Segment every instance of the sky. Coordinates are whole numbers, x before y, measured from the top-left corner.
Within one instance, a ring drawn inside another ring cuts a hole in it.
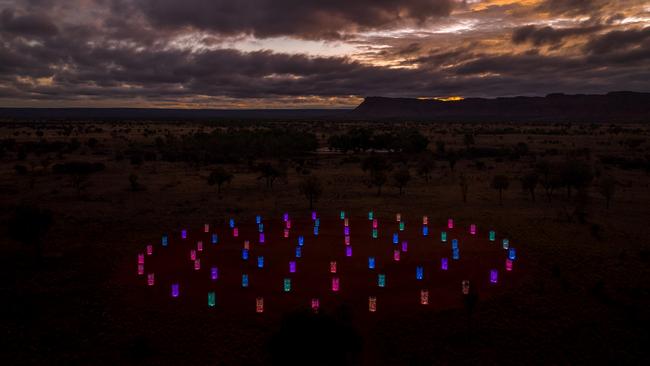
[[[456,96],[467,97],[593,93],[625,90],[650,92],[650,1],[636,0],[483,0],[81,0],[0,0],[0,107],[144,107],[167,108],[342,108],[356,106],[366,96],[410,97],[427,98]]]

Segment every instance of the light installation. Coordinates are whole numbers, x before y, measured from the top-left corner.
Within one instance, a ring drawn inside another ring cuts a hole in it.
[[[383,274],[378,274],[378,278],[377,281],[378,287],[384,288],[386,285],[386,275],[382,273]]]
[[[313,312],[313,313],[318,314],[320,306],[320,302],[318,298],[312,298],[311,301],[311,308]]]
[[[264,301],[263,297],[257,297],[256,300],[256,313],[263,313],[264,311]]]
[[[516,252],[515,248],[509,248],[508,253],[508,259],[512,260],[513,262],[516,258]]]
[[[429,291],[425,289],[422,289],[420,292],[420,304],[424,305],[428,305],[429,303]]]
[[[141,247],[141,252],[137,253],[139,278],[147,278],[142,283],[147,286],[155,286],[157,281],[164,286],[171,286],[171,297],[180,297],[180,286],[185,284],[177,280],[171,281],[165,277],[164,268],[162,273],[156,269],[156,275],[153,270],[161,263],[161,259],[173,253],[178,258],[185,258],[186,249],[190,251],[189,255],[195,271],[200,271],[202,261],[209,275],[209,282],[203,272],[198,272],[200,283],[212,283],[214,287],[219,276],[217,265],[213,262],[215,258],[211,252],[216,250],[218,260],[228,261],[227,257],[232,243],[243,243],[244,248],[241,253],[243,259],[248,261],[251,249],[257,251],[257,248],[251,248],[249,240],[237,241],[226,235],[224,241],[226,247],[205,248],[204,244],[208,240],[213,244],[217,244],[219,240],[217,232],[220,230],[219,226],[213,227],[213,225],[200,223],[201,230],[194,230],[190,227],[180,230],[182,239],[196,243],[194,247],[184,244],[167,249],[159,251],[153,247],[159,245],[166,247],[170,244],[167,234],[163,234],[160,243],[155,245],[147,244]],[[418,228],[406,228],[405,223],[401,214],[396,214],[397,228],[392,234],[392,240],[393,260],[397,262],[403,260],[407,265],[416,258],[421,258],[422,250],[429,246],[420,246],[416,239],[412,248],[418,256],[412,258],[408,257],[401,258],[402,253],[408,252],[408,241],[403,238],[417,238]],[[379,242],[369,248],[364,246],[369,241],[359,240],[361,253],[366,254],[366,250],[372,255],[366,257],[368,269],[373,271],[379,268],[377,260],[384,257],[387,253],[382,248],[388,249]],[[512,272],[514,263],[517,258],[516,248],[510,247],[508,238],[500,239],[505,255],[503,260],[498,267],[506,273]],[[273,240],[281,237],[274,229],[265,239],[264,226],[261,215],[255,216],[256,225],[251,228],[258,232],[260,244],[266,239],[272,242],[268,249],[258,249],[265,253],[273,256],[272,252],[264,252],[270,250],[275,250],[278,246],[273,245]],[[343,213],[341,217],[344,225],[343,231],[346,257],[352,257],[352,251],[350,231],[350,225],[352,218],[346,215],[344,211],[340,211]],[[455,261],[460,260],[459,249],[459,239],[465,240],[464,237],[452,240],[448,235],[449,231],[440,231],[440,238],[441,242],[451,241],[452,252],[450,257]],[[401,263],[388,263],[388,266],[377,275],[377,287],[386,288],[386,276],[392,273],[397,268],[406,265]],[[336,277],[338,270],[336,261],[329,261],[330,273],[335,277],[331,277],[331,290],[336,293],[340,291],[340,277]],[[287,238],[292,225],[298,230],[297,234],[302,234],[304,229],[309,230],[309,226],[304,228],[300,220],[292,222],[287,215],[282,229]],[[373,211],[368,211],[368,219],[372,224],[372,239],[378,238],[378,229],[379,221]],[[346,270],[344,276],[357,276],[359,267],[354,263],[358,263],[356,259],[345,262]],[[494,285],[499,283],[499,270],[495,266],[483,269],[489,274],[489,284]],[[306,216],[312,218],[308,225],[313,225],[314,231],[317,234],[320,227],[320,219],[315,211],[311,211]],[[216,292],[211,287],[201,292],[208,295],[208,307],[216,307]],[[425,265],[419,264],[415,266],[415,280],[411,276],[411,281],[424,281],[424,271]],[[420,288],[420,305],[430,305],[429,288]],[[297,235],[297,245],[295,249],[295,258],[302,258],[302,248],[305,244],[303,235]],[[429,216],[424,215],[422,219],[422,236],[428,236],[430,228]],[[283,278],[283,292],[288,293],[292,292],[292,287],[293,276]],[[320,301],[318,297],[310,298],[312,311],[316,313],[320,310]],[[449,257],[441,257],[440,262],[441,271],[449,271]],[[297,274],[297,260],[288,260],[289,274]],[[238,229],[233,219],[229,219],[226,227],[232,227],[233,237],[238,237]],[[489,229],[487,236],[490,243],[498,241],[495,229]],[[466,295],[470,293],[469,280],[462,280],[462,293]],[[480,246],[475,247],[471,239],[467,244],[469,256],[473,255]],[[249,277],[248,273],[242,273],[242,288],[249,288]],[[264,255],[256,255],[257,268],[264,268]],[[476,235],[478,230],[476,223],[468,226],[470,235]],[[444,230],[454,229],[453,219],[449,219]],[[373,301],[376,312],[376,296],[369,296],[369,310]],[[399,275],[393,287],[402,285],[399,280]],[[191,285],[190,298],[194,292],[195,285]],[[315,255],[324,252],[320,249],[314,251]],[[156,257],[147,260],[147,256],[152,256],[156,251]],[[463,265],[458,267],[459,271],[467,267]],[[249,223],[241,227],[247,230]],[[187,236],[189,231],[193,233],[192,237]],[[248,268],[248,264],[241,264],[244,268]],[[329,242],[329,232],[328,230],[326,238]],[[427,261],[437,259],[428,257]],[[352,284],[352,288],[357,289],[356,285]],[[500,280],[508,279],[507,275]],[[349,264],[350,272],[346,271]],[[469,277],[473,282],[475,277]],[[478,282],[479,286],[485,282]],[[335,230],[339,235],[341,231]],[[145,261],[147,270],[145,273]],[[349,295],[344,291],[345,296]],[[414,298],[413,303],[417,304]],[[200,237],[195,238],[195,234]],[[479,241],[484,243],[489,241]],[[189,295],[184,293],[184,297]],[[444,279],[449,277],[441,277]],[[207,254],[202,254],[207,251]],[[275,227],[273,223],[270,224]]]
[[[368,300],[369,312],[376,312],[377,308],[377,300],[375,296],[369,296]]]
[[[339,290],[339,282],[340,282],[338,277],[333,277],[331,281],[331,288],[333,292],[338,292]]]

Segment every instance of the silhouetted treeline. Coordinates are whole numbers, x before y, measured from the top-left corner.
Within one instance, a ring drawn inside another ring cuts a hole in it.
[[[364,128],[354,128],[344,134],[336,135],[332,135],[328,140],[329,149],[339,150],[345,152],[351,151],[384,150],[408,153],[416,153],[423,152],[427,147],[429,143],[429,139],[414,128],[396,132],[386,132],[375,134],[372,130]]]
[[[169,134],[163,138],[156,138],[156,146],[162,160],[169,161],[181,161],[197,163],[220,163],[237,162],[244,158],[250,159],[265,158],[286,158],[300,156],[315,151],[318,146],[317,138],[313,133],[284,129],[252,130],[230,129],[232,130],[216,130],[211,133],[199,132],[179,137]]]

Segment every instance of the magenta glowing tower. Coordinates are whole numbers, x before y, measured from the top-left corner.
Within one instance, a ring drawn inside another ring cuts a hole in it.
[[[339,282],[340,282],[338,277],[333,277],[331,283],[331,288],[333,292],[338,292],[339,290]]]
[[[453,219],[449,218],[451,219],[448,219],[447,225],[448,229],[453,229],[454,227],[454,223]]]
[[[312,311],[316,314],[318,314],[320,305],[319,300],[318,298],[312,298],[311,301],[311,307]]]

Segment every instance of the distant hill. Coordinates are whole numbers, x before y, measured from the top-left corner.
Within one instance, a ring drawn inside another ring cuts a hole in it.
[[[195,120],[315,120],[409,120],[467,122],[518,122],[650,122],[650,93],[624,92],[612,92],[605,95],[578,95],[550,94],[545,97],[504,97],[492,99],[482,98],[469,98],[458,101],[442,101],[430,99],[368,97],[354,109],[254,109],[242,110],[210,109],[162,109],[130,108],[0,108],[0,120],[31,121],[61,120],[66,121],[84,120],[95,121],[128,120],[172,121]]]
[[[247,109],[237,110],[215,109],[158,109],[136,108],[0,108],[0,120],[33,121],[45,121],[49,120],[64,121],[81,121],[85,120],[94,121],[133,120],[171,121],[196,120],[316,120],[337,118],[351,110],[331,109]]]
[[[427,99],[368,97],[355,109],[349,113],[349,118],[362,120],[395,119],[471,122],[539,121],[544,122],[650,122],[650,93],[622,92],[612,92],[605,95],[581,95],[550,94],[545,97],[506,97],[493,99],[471,98],[458,101],[443,101]]]

